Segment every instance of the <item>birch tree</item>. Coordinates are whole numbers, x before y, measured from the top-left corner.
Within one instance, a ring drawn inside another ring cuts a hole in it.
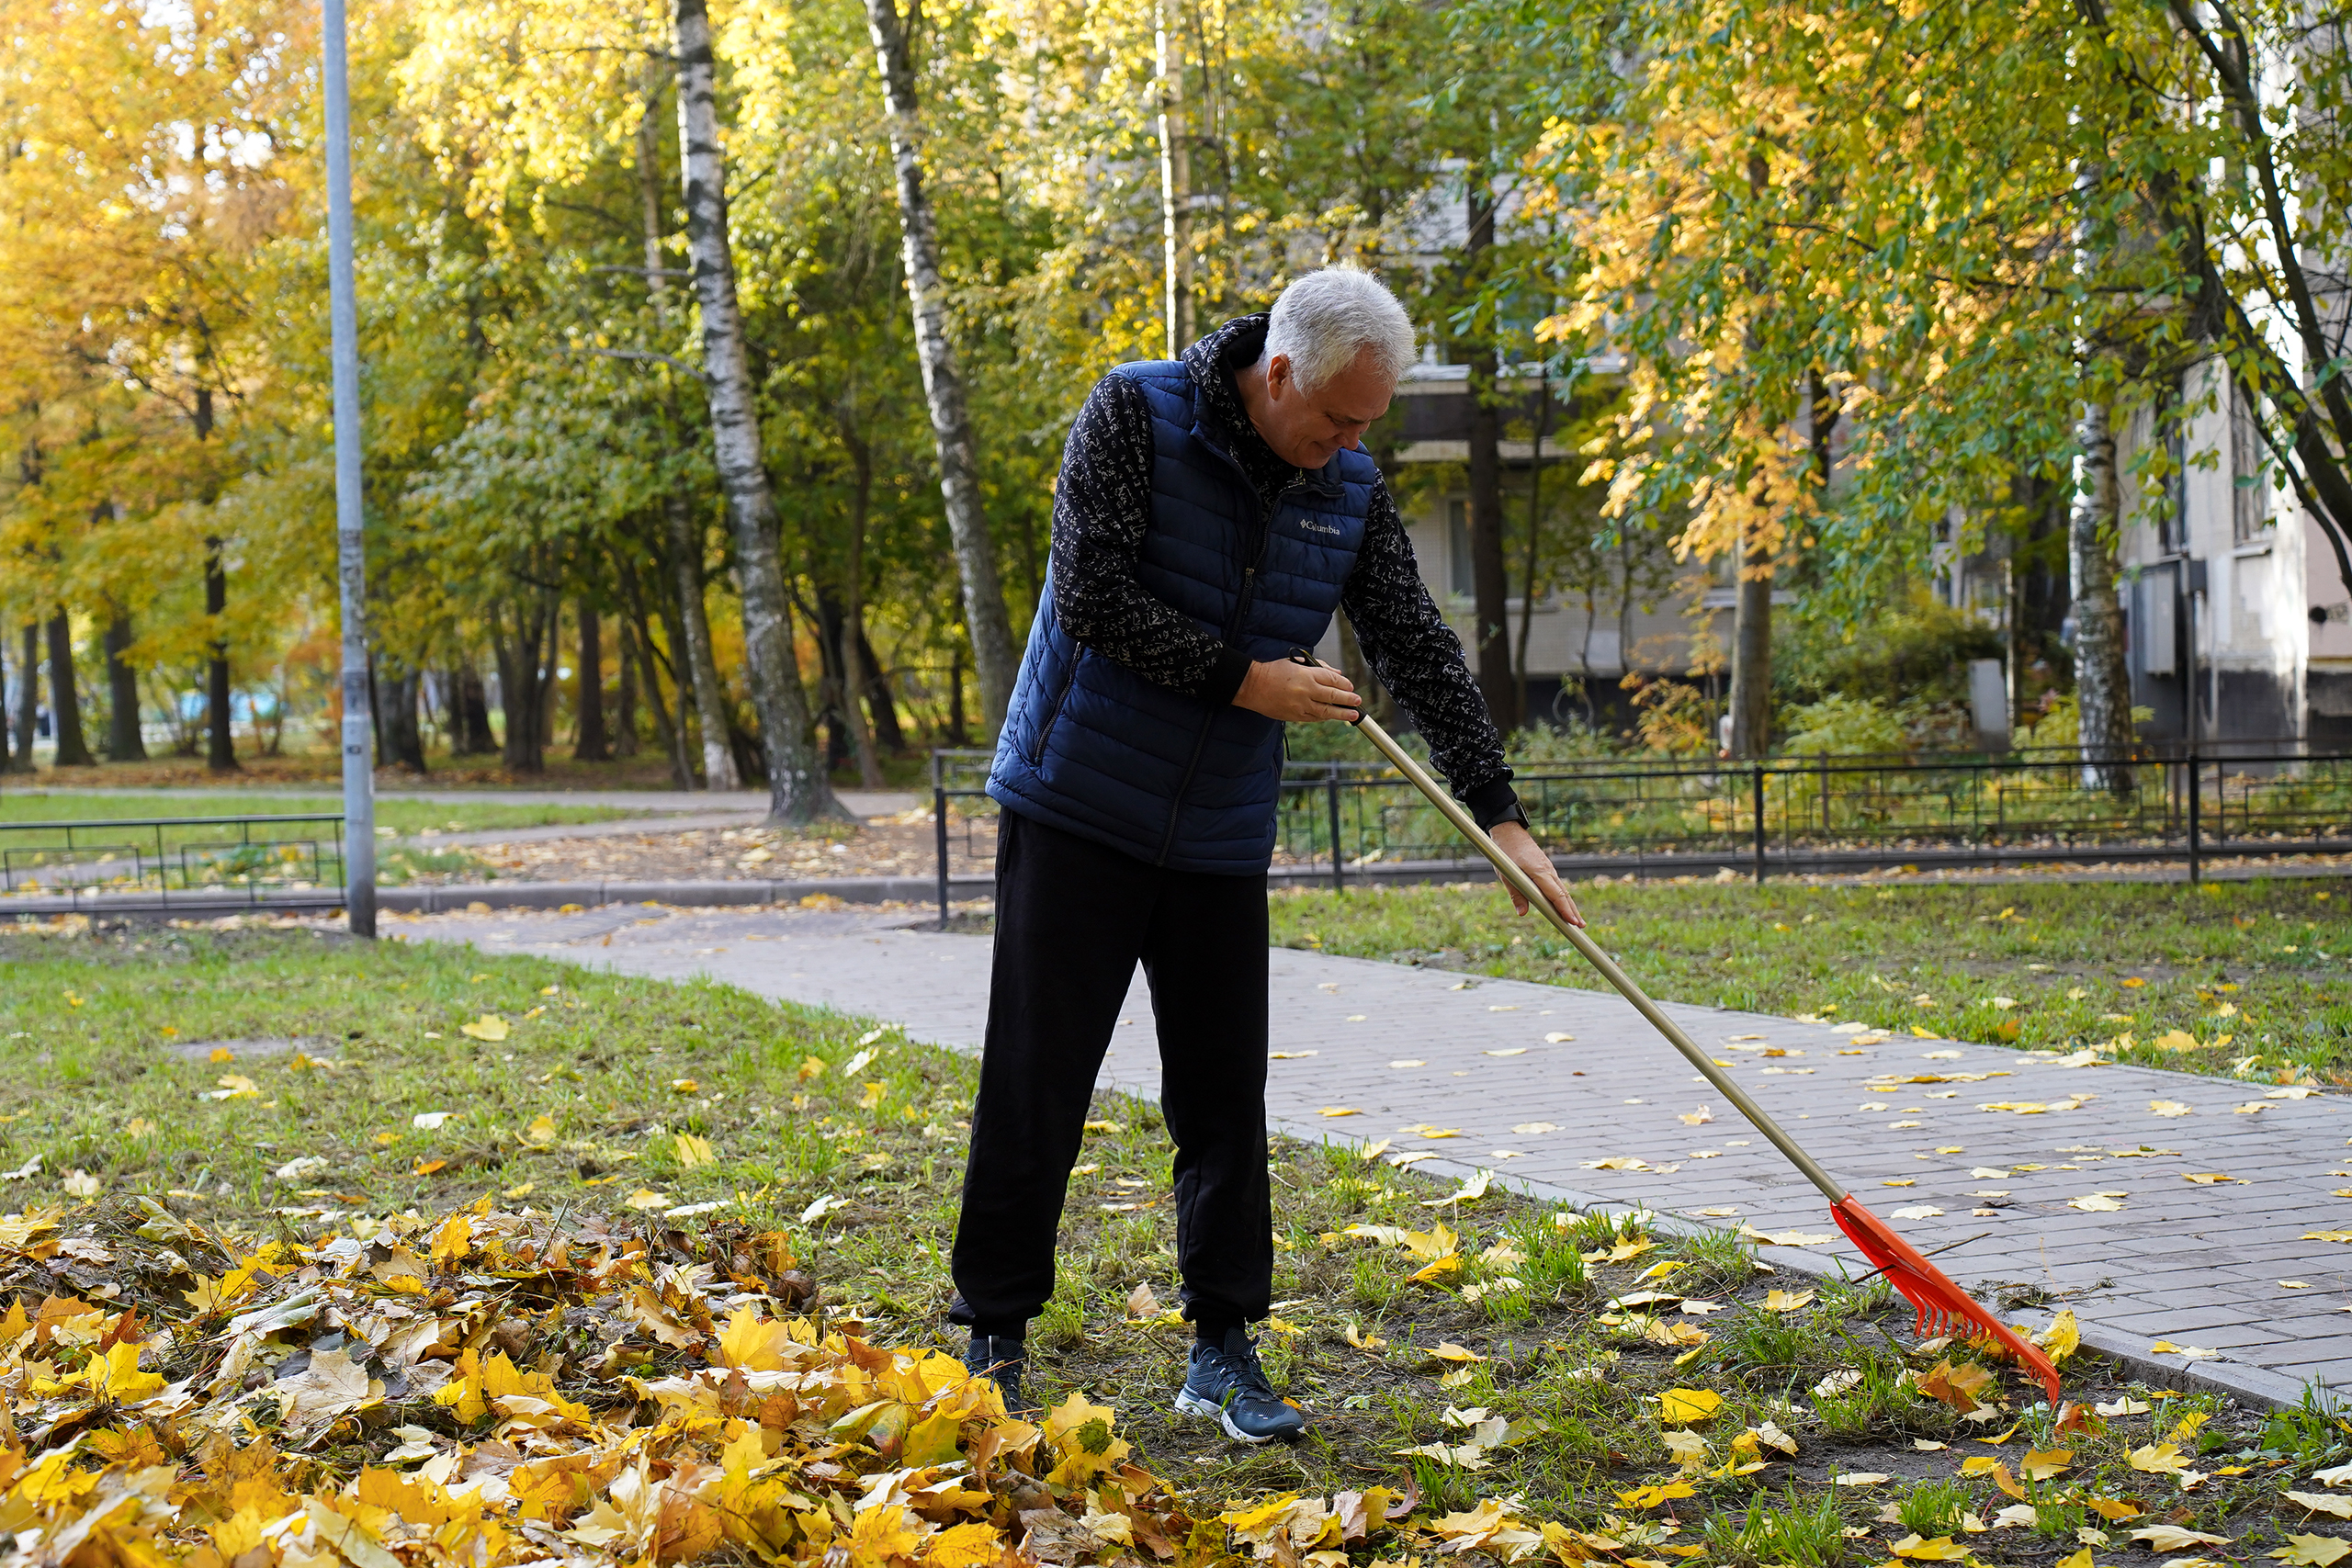
[[[746,651],[746,677],[761,723],[773,820],[793,825],[840,814],[813,732],[788,619],[787,593],[778,553],[776,523],[742,329],[729,229],[724,156],[719,141],[711,38],[706,0],[677,0],[678,107],[688,244],[702,321],[705,380],[718,473],[734,541]]]
[[[983,721],[991,730],[1001,723],[1011,696],[1017,663],[978,480],[977,446],[956,347],[948,336],[937,231],[922,164],[922,127],[910,49],[910,20],[899,16],[895,0],[865,0],[882,86],[899,205],[903,264],[946,511],[980,690]]]

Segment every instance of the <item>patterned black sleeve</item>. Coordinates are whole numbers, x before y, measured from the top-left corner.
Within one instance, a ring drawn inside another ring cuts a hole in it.
[[[1069,435],[1055,499],[1050,548],[1057,623],[1071,638],[1159,685],[1220,704],[1230,702],[1249,668],[1249,660],[1140,585],[1135,570],[1149,522],[1154,450],[1148,406],[1141,389],[1125,377],[1111,374],[1096,385],[1078,416]]]
[[[1441,615],[1420,577],[1400,514],[1384,481],[1374,491],[1364,543],[1341,601],[1373,670],[1407,708],[1430,743],[1432,757],[1453,790],[1484,828],[1503,820],[1522,820],[1496,725],[1464,660],[1461,643]]]

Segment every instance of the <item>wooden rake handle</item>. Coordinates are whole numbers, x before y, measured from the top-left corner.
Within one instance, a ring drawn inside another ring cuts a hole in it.
[[[1538,890],[1526,872],[1499,848],[1471,815],[1374,721],[1360,715],[1352,723],[1409,780],[1493,865],[1505,883],[1544,916],[1734,1107],[1835,1204],[1848,1192],[1782,1129],[1705,1051],[1696,1044],[1582,929],[1568,922]]]

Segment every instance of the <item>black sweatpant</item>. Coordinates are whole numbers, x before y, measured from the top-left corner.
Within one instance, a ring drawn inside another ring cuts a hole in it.
[[[1268,925],[1265,877],[1170,871],[1007,811],[1001,818],[989,1014],[952,1270],[960,1300],[951,1315],[980,1334],[1019,1336],[1053,1293],[1056,1234],[1098,1072],[1138,961],[1150,986],[1162,1063],[1162,1107],[1175,1148],[1173,1196],[1183,1298],[1195,1319],[1251,1322],[1269,1312],[1272,1265],[1264,1098],[1268,1058]]]

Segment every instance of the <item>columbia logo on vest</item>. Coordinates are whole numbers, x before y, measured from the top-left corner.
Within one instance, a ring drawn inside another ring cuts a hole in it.
[[[1342,534],[1342,530],[1337,526],[1302,518],[1297,525],[1305,531],[1339,536]]]

